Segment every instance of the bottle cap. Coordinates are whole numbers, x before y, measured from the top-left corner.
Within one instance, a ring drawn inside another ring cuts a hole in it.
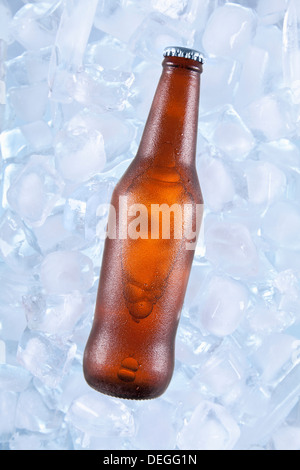
[[[163,54],[164,57],[173,56],[177,57],[181,57],[189,59],[194,60],[203,64],[204,62],[204,55],[196,50],[184,47],[175,47],[171,46],[165,48]]]

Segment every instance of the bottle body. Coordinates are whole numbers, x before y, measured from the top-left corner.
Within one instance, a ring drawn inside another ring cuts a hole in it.
[[[164,67],[137,155],[115,188],[112,198],[109,220],[115,224],[114,236],[106,238],[93,324],[84,355],[84,372],[87,382],[98,391],[122,398],[140,399],[155,398],[164,392],[172,377],[174,366],[174,348],[176,333],[194,254],[195,241],[198,233],[203,201],[195,165],[195,160],[200,74],[200,66],[195,66],[192,60],[175,58],[165,58]]]

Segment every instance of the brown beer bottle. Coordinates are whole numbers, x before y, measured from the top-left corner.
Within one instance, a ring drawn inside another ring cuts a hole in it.
[[[93,325],[84,353],[83,367],[85,378],[90,386],[103,393],[117,397],[131,399],[147,399],[157,397],[165,391],[172,377],[174,366],[174,346],[176,333],[194,254],[194,250],[201,220],[203,202],[195,165],[200,81],[203,59],[197,51],[180,47],[165,48],[162,73],[155,95],[137,154],[114,190],[108,224],[116,223],[115,230],[109,231],[105,243]],[[187,226],[191,227],[189,232],[185,231]]]

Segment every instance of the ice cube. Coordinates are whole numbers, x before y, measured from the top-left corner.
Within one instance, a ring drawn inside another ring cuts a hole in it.
[[[262,143],[258,146],[259,154],[260,159],[268,162],[275,165],[284,172],[288,173],[291,170],[297,172],[300,164],[300,152],[298,147],[292,141],[285,139],[281,139],[274,142]]]
[[[124,109],[131,85],[134,78],[131,73],[115,71],[116,70],[102,70],[97,66],[91,65],[74,75],[74,80],[72,94],[75,100],[81,104],[87,106],[98,107],[101,111],[106,110],[120,110]]]
[[[65,5],[60,19],[60,23],[55,42],[55,53],[59,58],[60,63],[64,63],[67,69],[73,67],[76,71],[82,64],[83,58],[92,26],[98,0],[91,0],[87,5],[83,5],[80,0],[68,0]]]
[[[239,438],[240,434],[239,426],[226,409],[225,407],[208,401],[202,401],[195,409],[189,421],[184,424],[177,437],[177,444],[180,450],[232,450]]]
[[[198,328],[194,326],[193,321],[187,321],[183,316],[179,330],[176,337],[176,359],[185,365],[194,366],[198,366],[202,362],[203,354],[206,351],[211,347],[212,343],[215,344],[215,338],[211,336],[203,336]],[[193,312],[189,315],[193,318]]]
[[[131,35],[138,27],[149,11],[146,4],[146,10],[140,7],[141,2],[124,2],[120,0],[99,0],[94,21],[95,27],[102,31],[115,37],[124,42],[128,42]]]
[[[298,13],[294,0],[291,0],[288,5],[284,18],[283,29],[283,72],[284,82],[286,86],[291,88],[294,92],[293,96],[295,103],[300,103],[300,68],[299,64],[300,56],[299,30],[298,29],[300,18],[300,8]]]
[[[146,120],[149,112],[157,84],[161,73],[161,66],[158,64],[148,64],[150,63],[145,61],[139,64],[132,70],[135,76],[135,80],[133,84],[131,89],[132,93],[129,97],[129,101],[134,107],[137,119],[140,119],[143,123]]]
[[[1,133],[0,138],[2,158],[5,160],[16,157],[21,158],[33,152],[49,149],[53,143],[53,138],[51,130],[45,121],[35,121],[10,130],[4,131]]]
[[[241,284],[228,278],[224,278],[219,276],[213,276],[205,288],[203,297],[201,303],[199,320],[202,327],[211,334],[222,337],[233,333],[236,329],[241,321],[248,302],[248,295],[245,287]],[[192,316],[192,321],[196,320]]]
[[[13,392],[4,390],[0,390],[0,412],[1,416],[0,425],[0,441],[4,442],[8,440],[15,429],[15,416],[16,408],[18,400],[18,394]]]
[[[272,436],[272,440],[275,450],[279,451],[280,450],[291,451],[300,450],[300,427],[286,425],[282,425]]]
[[[26,389],[28,386],[32,378],[31,374],[26,370],[20,367],[7,364],[0,364],[0,389],[18,393]]]
[[[28,86],[45,82],[48,77],[48,72],[52,50],[51,46],[44,48],[42,48],[36,51],[33,50],[27,51],[20,55],[11,59],[6,62],[7,78],[8,83],[17,88],[24,86]]]
[[[245,381],[247,369],[247,363],[243,353],[231,344],[224,345],[224,344],[206,356],[206,359],[197,372],[193,379],[193,383],[199,387],[199,383],[204,384],[207,390],[215,396],[224,398],[227,402],[226,397],[239,387]],[[235,395],[235,400],[238,398]]]
[[[259,0],[257,7],[257,13],[262,17],[262,21],[267,24],[275,24],[279,22],[279,21],[283,19],[287,4],[286,0]]]
[[[72,294],[66,295],[50,295],[45,298],[35,294],[24,296],[23,303],[26,311],[27,323],[29,328],[38,330],[51,335],[62,336],[67,337],[71,335],[76,325],[82,317],[87,304],[87,300],[84,296],[77,292],[73,292]]]
[[[238,85],[236,91],[234,101],[237,109],[242,108],[263,95],[266,84],[266,72],[269,59],[268,53],[263,49],[253,46],[249,46],[245,53],[247,58],[244,63]]]
[[[291,105],[291,95],[287,92],[277,94],[273,93],[264,96],[252,102],[248,107],[243,110],[242,116],[246,124],[252,131],[256,133],[260,140],[275,141],[283,138],[287,138],[292,134],[295,125],[292,117],[290,105]]]
[[[221,159],[214,158],[207,154],[200,156],[198,165],[197,166],[199,170],[199,175],[201,175],[201,187],[206,207],[208,207],[212,210],[218,212],[223,210],[225,205],[233,200],[235,193],[234,183],[229,171]]]
[[[106,156],[103,136],[98,130],[86,127],[86,125],[77,125],[71,121],[65,124],[65,127],[57,136],[55,147],[55,153],[58,168],[65,179],[71,181],[78,183],[85,181],[103,170],[106,162]]]
[[[299,234],[300,228],[300,211],[298,205],[285,201],[278,201],[271,205],[271,206],[266,213],[262,221],[262,230],[263,236],[280,247],[285,247],[283,248],[298,250],[300,246]]]
[[[133,437],[132,441],[135,448],[146,450],[171,449],[175,449],[176,433],[174,418],[174,409],[172,405],[165,401],[158,400],[160,401],[155,401],[149,402],[148,406],[139,407],[135,414],[137,423],[134,439]],[[149,428],[157,431],[149,434]]]
[[[283,331],[291,325],[294,321],[293,317],[284,311],[283,310],[279,310],[274,306],[269,306],[258,302],[254,307],[249,309],[247,313],[249,327],[254,331],[258,333],[269,334],[267,333],[279,332]]]
[[[94,278],[93,275],[93,264],[90,258],[78,251],[55,251],[55,252],[48,254],[42,262],[40,274],[42,286],[48,294],[69,294],[76,290],[83,292],[88,290],[92,286]]]
[[[253,45],[261,50],[264,50],[268,55],[268,60],[266,65],[265,76],[266,84],[268,84],[268,87],[277,86],[282,82],[282,68],[277,66],[278,64],[276,60],[278,56],[278,52],[282,47],[282,30],[278,26],[272,25],[259,24],[257,28],[255,36],[253,40]]]
[[[12,18],[12,13],[10,9],[9,4],[5,1],[7,0],[1,0],[0,3],[0,41],[1,39],[8,43],[12,42],[10,27],[11,22]]]
[[[72,74],[79,70],[83,64],[83,59],[89,37],[92,27],[98,0],[91,0],[87,5],[78,0],[69,0],[64,3],[63,11],[61,15],[50,64],[48,77],[52,98],[60,100],[64,93],[68,96],[64,99],[68,99],[70,80],[72,83]]]
[[[233,94],[236,87],[239,71],[237,61],[229,58],[220,57],[217,59],[208,57],[205,62],[205,72],[201,77],[201,88],[200,109],[206,111],[233,102]]]
[[[217,267],[222,269],[230,275],[240,277],[251,277],[258,274],[259,264],[259,259],[256,247],[252,239],[251,234],[246,226],[238,222],[222,221],[206,218],[205,225],[206,258]]]
[[[118,112],[100,113],[100,114],[89,111],[78,112],[70,121],[70,125],[73,127],[85,127],[100,131],[104,139],[104,144],[107,160],[111,160],[116,157],[127,152],[132,144],[135,136],[135,130],[132,124],[125,119],[122,118]]]
[[[274,165],[272,163],[260,161],[251,161],[249,160],[246,165],[245,172],[247,183],[249,202],[256,204],[270,204],[277,198],[283,195],[286,188],[286,177],[284,173]]]
[[[128,406],[119,400],[101,395],[93,392],[89,392],[75,399],[71,405],[66,415],[66,420],[76,428],[92,436],[107,438],[113,438],[122,436],[127,438],[133,436],[134,432],[134,422],[131,410]]]
[[[39,433],[48,433],[59,429],[62,424],[63,418],[63,414],[57,410],[53,410],[49,409],[36,389],[31,387],[20,394],[16,411],[16,428]]]
[[[84,64],[97,65],[106,70],[117,70],[130,73],[134,60],[134,56],[128,48],[127,44],[124,43],[115,37],[108,35],[104,35],[104,37],[99,41],[88,44],[84,59]]]
[[[177,18],[183,15],[189,7],[191,7],[192,2],[190,2],[187,0],[176,0],[175,2],[171,0],[151,0],[151,4],[155,10],[159,11],[161,13],[171,17],[172,18]]]
[[[249,44],[251,40],[255,26],[255,17],[253,11],[240,5],[231,3],[227,4],[223,6],[216,8],[210,17],[203,35],[202,42],[205,50],[207,54],[211,54],[217,56],[222,56],[237,57],[241,55]]]
[[[38,248],[34,242],[34,238],[28,228],[26,228],[18,216],[9,211],[5,211],[0,220],[0,252],[2,257],[6,264],[14,270],[24,272],[28,271],[38,264],[41,258],[41,255]]]
[[[64,376],[61,383],[61,393],[59,397],[58,404],[58,408],[65,413],[67,412],[71,404],[78,398],[82,396],[91,392],[91,389],[87,383],[82,373],[82,367],[79,363],[74,361],[70,370],[70,373]]]
[[[255,146],[255,140],[251,132],[247,127],[242,119],[236,111],[231,105],[225,105],[225,106],[213,112],[201,115],[199,119],[199,130],[202,136],[209,140],[211,142],[219,149],[232,159],[240,159],[245,157]]]
[[[290,335],[281,333],[272,333],[264,338],[260,347],[252,356],[252,361],[259,371],[261,379],[267,383],[274,385],[286,375],[292,368],[299,352],[300,345],[300,341],[296,338]]]
[[[278,270],[291,269],[295,270],[298,274],[299,276],[300,272],[299,268],[300,264],[300,255],[299,250],[295,250],[286,248],[277,248],[276,252],[274,254],[274,258],[273,262],[274,264]]]
[[[35,151],[45,150],[50,148],[53,143],[53,137],[52,132],[48,125],[45,121],[40,120],[38,121],[32,122],[21,126],[20,128],[29,145],[29,148]]]
[[[1,335],[2,339],[1,346],[1,359],[0,364],[15,365],[14,356],[15,358],[15,351],[11,353],[11,346],[12,342],[18,341],[26,325],[26,319],[23,312],[21,299],[28,289],[28,285],[31,281],[30,276],[26,270],[24,273],[8,268],[7,264],[2,263],[1,268],[1,279],[2,279],[0,291],[1,303]]]
[[[56,388],[61,381],[63,376],[68,373],[72,362],[75,356],[77,347],[75,343],[65,342],[62,344],[41,332],[33,331],[27,328],[23,333],[18,346],[17,358],[20,364],[24,367],[48,387],[52,388]]]
[[[21,450],[23,451],[28,450],[45,450],[43,446],[43,440],[40,436],[42,435],[33,433],[31,434],[25,431],[21,432],[14,433],[9,442],[9,450]],[[49,439],[49,436],[46,437]]]
[[[64,225],[69,231],[76,232],[85,239],[91,241],[98,237],[104,239],[106,236],[101,237],[101,226],[104,232],[107,223],[108,213],[111,196],[116,183],[116,181],[111,179],[107,179],[105,180],[93,180],[82,186],[69,196],[66,201],[64,212]]]
[[[46,82],[42,82],[31,85],[26,85],[21,87],[9,89],[9,100],[18,118],[26,122],[38,121],[42,119],[45,113],[47,105],[48,99],[48,86]]]
[[[46,254],[52,251],[60,249],[77,249],[82,246],[82,240],[76,235],[74,235],[67,230],[64,225],[64,220],[62,211],[57,212],[52,215],[48,216],[43,225],[34,228],[34,233],[36,237],[38,245],[43,253]]]
[[[299,400],[299,386],[300,366],[299,364],[285,375],[285,376],[279,383],[269,396],[255,422],[248,426],[244,426],[242,429],[241,437],[234,450],[248,449],[252,445],[259,444],[265,446],[272,436],[273,431],[283,423]],[[257,409],[257,401],[253,404]]]
[[[18,10],[11,23],[11,31],[15,39],[27,49],[35,50],[52,45],[54,42],[58,27],[60,14],[60,1],[51,6],[49,3],[43,2],[38,4],[28,3]]]
[[[3,160],[7,160],[14,157],[22,157],[29,153],[29,144],[27,140],[19,127],[14,129],[6,130],[0,134],[1,152]]]
[[[38,155],[33,155],[30,159],[28,163],[16,177],[13,181],[7,193],[7,200],[12,209],[18,213],[20,217],[30,225],[37,226],[42,225],[54,207],[61,195],[63,188],[63,184],[57,173],[53,168],[51,160],[44,156]]]
[[[179,30],[177,21],[172,22],[172,20],[167,21],[167,17],[157,14],[152,14],[147,17],[132,36],[129,44],[130,48],[134,54],[148,61],[150,60],[161,63],[162,50],[171,44],[181,44],[182,46],[191,47],[193,44],[193,40],[194,30],[189,26],[185,27],[184,23]]]

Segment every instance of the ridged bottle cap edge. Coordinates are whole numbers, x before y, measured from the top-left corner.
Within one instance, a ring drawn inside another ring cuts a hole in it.
[[[173,46],[169,46],[164,49],[163,54],[164,57],[181,57],[193,60],[202,64],[204,63],[204,55],[200,52],[196,50],[184,47]]]

